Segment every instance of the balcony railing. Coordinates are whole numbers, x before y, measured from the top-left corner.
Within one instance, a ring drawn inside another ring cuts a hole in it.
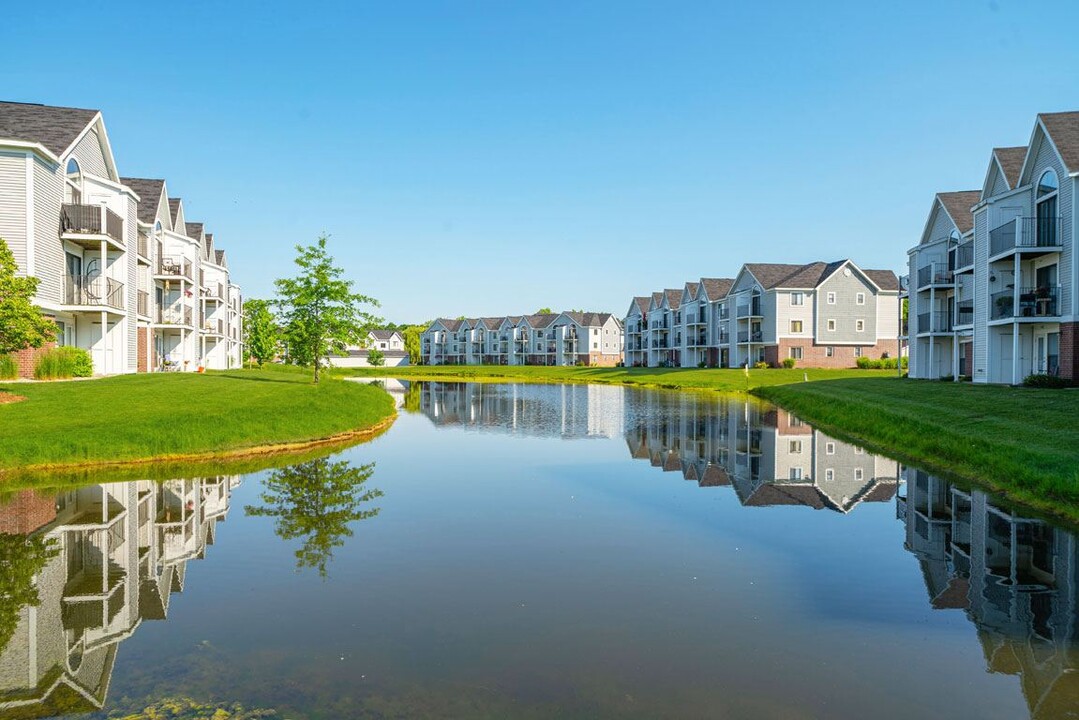
[[[918,314],[918,333],[924,333],[929,332],[936,333],[951,332],[953,328],[952,315],[950,311],[934,311]]]
[[[205,287],[204,294],[204,299],[219,301],[223,300],[225,296],[223,284],[218,283],[211,283]]]
[[[738,336],[738,342],[743,343],[762,342],[762,332],[758,330],[759,331],[739,331]]]
[[[728,344],[730,341],[730,335],[729,331],[722,330],[719,335],[719,345]]]
[[[953,273],[945,263],[932,263],[919,269],[918,274],[918,287],[922,288],[930,286],[951,286],[954,282],[954,278]]]
[[[738,318],[742,318],[761,315],[761,306],[759,297],[753,297],[749,303],[738,304],[737,313]]]
[[[722,305],[719,309],[719,319],[724,320],[729,319],[730,311],[728,305]]]
[[[207,333],[219,335],[224,335],[224,325],[223,321],[219,319],[207,320],[203,322],[203,330]]]
[[[954,261],[953,266],[956,271],[973,265],[974,261],[974,245],[973,241],[966,241],[958,245],[954,251]]]
[[[159,308],[156,314],[156,322],[160,324],[182,325],[193,326],[192,316],[193,316],[191,307],[171,307]]]
[[[150,296],[148,292],[140,290],[137,293],[137,314],[144,316],[149,317],[150,313]]]
[[[670,328],[668,322],[665,318],[664,320],[656,320],[652,321],[650,325],[651,329],[656,330],[666,330]]]
[[[137,251],[139,255],[146,258],[150,258],[150,244],[148,236],[141,234],[138,235],[137,246]]]
[[[169,276],[178,278],[183,277],[190,281],[193,279],[193,270],[191,264],[185,258],[174,256],[164,256],[159,259],[157,271],[157,275]]]
[[[1013,249],[1044,248],[1061,246],[1061,217],[1042,218],[1030,217],[1017,217],[990,231],[990,255],[997,255]]]
[[[119,310],[123,310],[123,283],[103,276],[67,275],[65,279],[65,304],[77,306],[109,307]]]
[[[103,205],[94,205],[72,204],[64,203],[61,210],[61,228],[64,233],[104,235],[123,245],[123,221],[120,216]]]
[[[706,320],[704,314],[693,314],[691,313],[686,315],[686,325],[701,325],[706,324]]]
[[[974,311],[973,304],[969,302],[964,302],[964,303],[957,305],[955,321],[956,326],[970,325],[973,323],[974,315]]]
[[[1038,288],[1021,288],[1018,297],[1018,309],[1016,308],[1013,290],[1009,290],[991,295],[991,319],[995,320],[1013,317],[1033,317],[1037,318],[1056,317],[1060,315],[1060,286],[1043,286]]]

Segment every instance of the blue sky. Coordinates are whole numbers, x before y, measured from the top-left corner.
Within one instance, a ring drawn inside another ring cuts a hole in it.
[[[730,276],[745,262],[800,262],[850,257],[863,266],[899,269],[921,231],[934,192],[980,187],[992,146],[1025,144],[1037,112],[1079,109],[1079,44],[1074,41],[1079,4],[1018,2],[668,3],[615,0],[608,2],[137,3],[19,4],[5,10],[5,41],[0,49],[0,95],[5,99],[102,109],[122,174],[165,178],[193,220],[203,221],[228,251],[236,278],[249,297],[269,295],[273,279],[292,272],[293,247],[327,231],[335,255],[360,290],[381,300],[386,318],[400,322],[447,316],[530,312],[541,306],[625,312],[631,296],[703,276]]]

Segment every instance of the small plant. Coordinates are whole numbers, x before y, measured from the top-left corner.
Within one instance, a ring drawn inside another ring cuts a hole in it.
[[[367,358],[369,365],[376,367],[382,367],[385,363],[385,358],[384,353],[373,347],[369,352]]]
[[[697,365],[698,369],[704,369],[708,366],[707,362],[702,360]]]
[[[68,379],[74,377],[90,377],[93,373],[92,361],[88,352],[80,348],[67,346],[48,349],[40,353],[35,363],[34,374],[35,379],[42,380]]]
[[[13,357],[10,355],[2,355],[0,358],[0,380],[10,380],[18,378],[18,368]]]
[[[1066,379],[1058,376],[1046,374],[1030,374],[1023,381],[1023,386],[1034,388],[1056,389],[1069,387],[1072,384]]]
[[[859,356],[856,360],[856,367],[860,369],[870,369],[872,365],[873,361],[869,357],[865,356]]]
[[[787,369],[791,369],[795,367],[796,363],[796,359],[791,357],[787,357],[782,362],[782,366]]]
[[[771,366],[766,361],[760,361],[754,364],[754,369],[769,369]]]

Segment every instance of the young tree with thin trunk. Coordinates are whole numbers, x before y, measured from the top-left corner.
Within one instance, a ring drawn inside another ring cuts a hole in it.
[[[280,332],[270,307],[270,301],[256,299],[249,299],[243,304],[244,316],[243,327],[245,336],[244,347],[247,356],[255,360],[261,368],[266,361],[272,361],[279,351],[280,345]]]
[[[296,277],[276,280],[275,285],[279,295],[277,303],[288,343],[290,359],[301,364],[314,366],[314,383],[319,383],[321,363],[332,354],[344,354],[348,344],[359,344],[371,328],[382,320],[361,308],[365,305],[378,307],[378,300],[352,291],[352,281],[343,279],[343,270],[335,265],[326,248],[328,237],[322,234],[313,245],[296,247],[298,253],[295,262],[301,271]]]
[[[17,265],[13,254],[4,240],[0,237],[0,356],[28,348],[39,348],[47,342],[56,339],[57,327],[54,322],[44,317],[39,308],[33,304],[33,298],[37,291],[38,279],[33,277],[21,277],[17,275]]]

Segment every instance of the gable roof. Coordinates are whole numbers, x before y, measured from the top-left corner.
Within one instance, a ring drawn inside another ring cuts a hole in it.
[[[700,286],[707,296],[709,300],[718,300],[726,296],[730,291],[734,283],[734,278],[701,278],[700,282]]]
[[[899,282],[898,277],[895,272],[890,270],[868,269],[858,269],[864,274],[883,291],[899,291]]]
[[[650,298],[646,296],[636,296],[632,298],[630,309],[636,306],[641,314],[642,315],[647,314]]]
[[[535,314],[524,316],[523,315],[522,320],[534,328],[545,328],[552,324],[559,315],[552,313],[545,313],[543,314]]]
[[[214,249],[215,260],[216,264],[222,267],[226,267],[225,251]]]
[[[591,327],[604,325],[612,316],[610,313],[584,312],[569,311],[561,314],[569,318],[582,327]]]
[[[506,318],[503,317],[486,317],[480,319],[487,330],[496,330],[500,328],[502,323]]]
[[[1069,173],[1079,172],[1079,112],[1040,113],[1038,117],[1056,148]]]
[[[30,103],[0,102],[0,138],[39,143],[55,155],[60,156],[69,148],[86,128],[99,114],[98,110],[51,106]]]
[[[435,322],[442,324],[445,329],[449,331],[455,331],[459,329],[464,320],[440,318]]]
[[[1015,188],[1019,180],[1023,164],[1028,150],[1028,146],[1019,146],[1015,147],[1010,147],[994,148],[992,151],[1000,167],[1008,184],[1009,188]]]
[[[973,230],[973,216],[970,209],[981,200],[981,190],[962,191],[938,193],[936,197],[961,234],[965,234]]]
[[[155,222],[162,192],[165,184],[163,179],[121,178],[121,183],[130,188],[140,197],[137,210],[137,217],[140,222],[151,225]]]
[[[700,283],[693,281],[689,281],[685,283],[682,297],[685,299],[691,300],[696,298]]]
[[[663,293],[668,305],[672,310],[680,308],[681,297],[682,295],[682,290],[670,289],[665,289]]]
[[[196,239],[201,239],[203,235],[203,224],[196,222],[185,222],[185,229],[187,236]]]
[[[172,221],[174,225],[177,221],[181,204],[181,198],[169,198],[168,200]]]
[[[378,340],[389,340],[395,335],[399,335],[398,331],[384,330],[372,330],[369,334]]]
[[[806,288],[814,288],[841,266],[842,261],[826,263],[820,261],[801,265],[769,263],[758,263],[746,264],[745,268],[751,273],[766,290],[781,287]]]

